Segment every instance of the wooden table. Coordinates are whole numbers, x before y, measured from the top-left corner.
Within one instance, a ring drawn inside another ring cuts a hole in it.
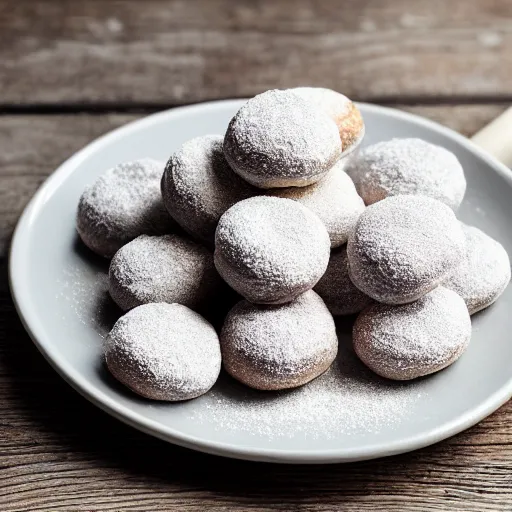
[[[68,156],[98,135],[148,113],[180,104],[219,98],[249,96],[269,88],[307,84],[332,87],[356,99],[395,106],[435,119],[469,136],[499,113],[512,101],[512,2],[508,0],[440,0],[268,1],[58,0],[0,0],[0,511],[59,510],[293,511],[481,511],[512,510],[512,405],[507,405],[477,426],[438,445],[406,455],[365,463],[325,466],[284,466],[243,462],[204,455],[165,444],[119,423],[80,397],[46,363],[30,341],[14,311],[7,283],[7,252],[12,231],[22,209],[44,179]]]

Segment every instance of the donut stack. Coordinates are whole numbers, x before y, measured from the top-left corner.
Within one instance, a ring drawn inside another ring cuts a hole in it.
[[[173,401],[198,397],[214,386],[222,365],[231,376],[250,387],[262,390],[279,390],[303,385],[325,372],[336,358],[338,346],[334,316],[359,314],[354,325],[353,340],[356,353],[367,366],[381,376],[402,381],[436,372],[454,362],[467,347],[471,334],[470,314],[491,305],[511,280],[508,255],[500,244],[479,230],[459,223],[454,212],[463,200],[466,184],[462,168],[456,157],[445,149],[417,139],[396,139],[359,150],[365,129],[361,113],[347,97],[326,88],[270,90],[247,101],[231,120],[224,135],[205,135],[188,141],[164,163],[146,159],[122,164],[109,170],[84,191],[78,206],[77,229],[84,243],[102,257],[110,258],[109,281],[111,297],[124,312],[105,341],[105,361],[112,375],[135,392],[150,399]],[[204,318],[220,310],[223,322],[219,332]]]

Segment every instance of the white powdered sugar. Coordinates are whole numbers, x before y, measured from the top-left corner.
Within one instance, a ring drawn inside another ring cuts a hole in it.
[[[357,354],[366,365],[381,376],[398,380],[407,380],[430,374],[448,366],[458,359],[468,345],[471,337],[471,323],[469,314],[463,299],[453,291],[440,286],[413,303],[396,306],[381,304],[374,304],[362,312],[358,317],[354,326],[353,338],[354,348]]]
[[[222,283],[214,265],[212,253],[200,245],[176,235],[154,236],[142,235],[121,248],[115,255],[111,262],[109,272],[109,290],[112,297],[124,311],[146,303],[157,302],[178,303],[193,308],[203,305],[208,299],[212,300]]]
[[[297,94],[306,100],[313,103],[331,117],[338,119],[348,115],[350,111],[351,100],[347,97],[340,93],[331,89],[318,87],[297,87],[288,90]]]
[[[200,397],[196,403],[136,403],[143,415],[150,411],[174,428],[187,427],[190,437],[210,429],[222,430],[222,443],[242,432],[262,438],[300,437],[311,442],[311,453],[326,449],[323,439],[334,438],[344,447],[376,439],[370,434],[403,427],[427,405],[423,390],[444,390],[445,376],[417,379],[448,367],[464,353],[471,339],[471,314],[495,302],[511,280],[510,260],[503,246],[480,231],[462,224],[454,216],[465,194],[466,182],[461,164],[449,150],[418,139],[394,139],[359,150],[366,130],[358,107],[346,97],[330,89],[303,87],[293,89],[268,91],[247,101],[231,119],[225,135],[204,135],[185,142],[164,165],[156,160],[144,159],[121,164],[103,173],[80,197],[76,225],[84,244],[103,257],[81,261],[82,243],[64,266],[56,299],[64,305],[51,314],[81,346],[92,371],[103,371],[104,362],[115,379],[142,397],[166,402],[185,401]],[[293,444],[270,441],[268,447]],[[176,236],[182,227],[190,236]],[[340,317],[359,313],[357,319]]]
[[[262,188],[269,188],[293,186],[303,186],[316,182],[327,173],[341,155],[341,145],[339,133],[335,122],[317,108],[291,91],[270,90],[251,99],[238,111],[229,124],[224,141],[224,151],[226,158],[233,169],[248,182]]]
[[[160,182],[164,168],[164,163],[148,158],[120,164],[108,170],[93,183],[84,190],[79,202],[77,216],[77,229],[84,243],[95,252],[110,259],[120,247],[141,234],[164,234],[170,232],[175,224],[164,207],[160,190]]]
[[[330,250],[330,242],[328,234],[321,220],[307,208],[294,200],[264,196],[258,196],[240,202],[228,210],[221,218],[217,227],[214,259],[218,271],[228,284],[251,302],[276,304],[290,301],[316,284],[327,268]]]
[[[439,200],[456,211],[465,196],[466,182],[462,167],[455,155],[446,149],[419,139],[394,139],[372,145],[362,150],[357,158],[353,159],[347,171],[353,180],[359,193],[368,206],[387,197],[406,194],[427,196]]]
[[[442,285],[453,290],[461,296],[465,301],[470,314],[474,314],[495,302],[509,284],[511,276],[510,261],[507,253],[501,244],[477,228],[461,224],[466,238],[466,253],[462,262],[455,271]]]
[[[331,242],[331,247],[337,247],[347,242],[349,234],[353,230],[358,219],[365,208],[364,202],[358,194],[351,179],[343,170],[344,164],[341,160],[323,179],[314,184],[304,187],[293,187],[277,189],[267,192],[271,195],[295,200],[307,207],[317,215],[323,222],[329,234]]]
[[[327,372],[302,387],[278,392],[264,392],[253,390],[222,376],[216,386],[204,397],[202,407],[193,410],[190,414],[191,420],[211,426],[218,430],[236,432],[273,439],[303,436],[308,439],[337,437],[341,434],[349,436],[375,432],[399,426],[401,422],[412,414],[420,401],[425,399],[422,389],[415,383],[404,384],[381,378],[372,372],[361,363],[353,352],[350,341],[345,339],[340,342],[338,357]]]
[[[426,399],[423,390],[414,383],[403,384],[380,378],[364,366],[353,353],[350,341],[344,333],[348,326],[339,331],[340,341],[338,357],[327,372],[304,386],[290,390],[273,392],[257,391],[238,383],[223,373],[213,388],[189,409],[183,412],[193,421],[218,430],[271,438],[289,438],[303,435],[307,438],[333,438],[339,435],[359,435],[396,427],[414,411],[420,401]],[[77,315],[81,323],[92,326],[102,336],[106,336],[117,316],[105,320],[105,312],[119,315],[119,311],[108,297],[106,273],[72,267],[62,278],[60,297],[69,307],[70,314]],[[98,302],[100,296],[106,300],[106,304]]]
[[[350,276],[354,284],[362,291],[377,301],[392,304],[401,304],[416,300],[434,288],[456,269],[462,260],[466,247],[465,236],[452,210],[439,201],[423,196],[409,196],[405,195],[387,198],[366,208],[349,239],[347,249],[349,261]]]
[[[107,267],[103,270],[95,268],[84,268],[81,264],[62,268],[62,278],[55,282],[59,289],[56,297],[60,303],[66,306],[62,308],[63,314],[61,320],[64,324],[70,321],[72,317],[76,317],[82,325],[91,327],[104,339],[119,316],[120,312],[111,299],[108,292],[108,280]]]
[[[338,346],[335,325],[332,317],[321,298],[314,292],[310,290],[290,303],[278,306],[264,306],[251,304],[247,301],[241,301],[230,311],[226,319],[220,336],[224,367],[232,376],[249,386],[257,389],[272,390],[296,387],[310,381],[325,371],[336,357]]]
[[[256,195],[259,191],[234,173],[226,161],[223,151],[223,137],[219,135],[207,135],[192,139],[184,144],[168,161],[162,181],[162,193],[164,204],[171,215],[187,232],[200,241],[213,246],[216,226],[222,214],[234,204],[244,199]]]
[[[117,321],[105,342],[105,360],[110,371],[116,378],[135,392],[149,399],[173,401],[189,399],[199,396],[209,390],[218,378],[221,366],[221,358],[219,340],[213,327],[201,316],[184,306],[177,304],[154,303],[140,306],[127,313]]]
[[[324,301],[332,315],[351,315],[359,312],[372,303],[372,299],[357,288],[352,282],[349,276],[349,266],[346,245],[332,251],[327,269],[325,273],[317,284],[314,289]]]
[[[338,127],[342,144],[343,151],[347,151],[354,143],[360,141],[364,133],[364,122],[361,114],[357,108],[351,100],[342,94],[331,89],[316,87],[296,87],[298,88],[288,89],[314,105],[334,120]]]

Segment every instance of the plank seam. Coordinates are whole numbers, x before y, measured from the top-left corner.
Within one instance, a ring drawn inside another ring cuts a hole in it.
[[[172,103],[160,102],[116,102],[90,103],[66,103],[58,104],[44,103],[22,104],[0,104],[0,115],[43,115],[76,114],[84,113],[89,114],[100,114],[151,113],[167,109],[210,101],[215,99],[209,99],[193,102]],[[502,104],[512,103],[512,95],[466,97],[468,96],[402,96],[398,95],[366,98],[351,98],[355,101],[374,103],[391,106],[396,105],[413,106],[430,105],[434,106],[469,105]],[[228,99],[226,98],[214,98],[218,99]]]

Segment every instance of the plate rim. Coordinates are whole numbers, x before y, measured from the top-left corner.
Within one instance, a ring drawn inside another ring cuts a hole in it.
[[[372,459],[404,453],[431,445],[454,435],[474,425],[495,411],[512,397],[512,372],[507,382],[476,407],[454,419],[428,432],[405,438],[386,445],[377,444],[354,448],[319,450],[312,452],[246,447],[202,439],[160,424],[136,412],[105,395],[74,370],[72,365],[52,352],[51,339],[45,339],[40,318],[33,314],[29,304],[27,275],[24,271],[28,251],[23,251],[30,240],[30,223],[47,199],[88,155],[114,140],[166,118],[178,118],[192,111],[213,110],[241,106],[246,99],[225,99],[194,104],[165,110],[130,122],[100,136],[66,159],[42,184],[22,212],[13,234],[9,254],[8,272],[11,295],[17,312],[25,329],[40,352],[63,379],[84,397],[110,415],[139,430],[173,444],[211,454],[246,460],[286,463],[337,463]],[[461,134],[436,122],[411,113],[387,107],[366,103],[356,103],[365,111],[371,111],[402,120],[408,120],[434,131],[457,142],[476,157],[482,160],[512,185],[512,171],[503,164]]]

